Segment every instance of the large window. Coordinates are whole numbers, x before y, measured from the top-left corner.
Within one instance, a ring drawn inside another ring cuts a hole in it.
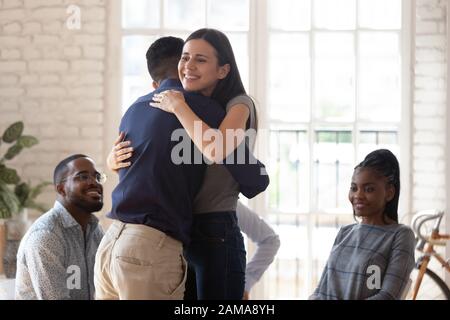
[[[242,76],[249,93],[256,99],[261,121],[259,137],[259,155],[267,165],[271,180],[269,188],[254,204],[258,210],[277,230],[281,238],[281,247],[275,261],[264,276],[264,292],[255,297],[278,299],[305,299],[311,294],[318,281],[339,227],[354,222],[347,195],[354,166],[369,152],[377,148],[390,148],[401,160],[400,139],[405,133],[403,129],[404,79],[404,5],[401,0],[153,0],[122,0],[123,96],[123,112],[139,96],[149,92],[151,82],[146,68],[145,53],[151,42],[161,35],[175,35],[184,38],[191,32],[202,27],[215,27],[225,32],[231,40]]]
[[[389,148],[399,156],[399,139],[402,109],[402,8],[400,0],[269,0],[267,14],[268,23],[267,96],[268,125],[270,129],[269,170],[272,181],[267,202],[269,220],[276,226],[281,237],[282,247],[276,260],[269,272],[269,289],[267,293],[269,298],[307,298],[318,282],[339,226],[354,222],[347,195],[354,166],[369,152],[377,148]]]

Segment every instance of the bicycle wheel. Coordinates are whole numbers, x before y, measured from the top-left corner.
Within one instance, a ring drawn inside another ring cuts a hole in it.
[[[450,290],[446,284],[439,276],[429,269],[427,268],[421,283],[416,300],[450,300]],[[411,274],[411,279],[413,279],[413,282],[406,299],[412,299],[412,292],[414,288],[414,284],[419,270],[415,268]]]

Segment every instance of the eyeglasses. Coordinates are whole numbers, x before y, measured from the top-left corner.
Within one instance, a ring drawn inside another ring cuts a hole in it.
[[[107,178],[106,174],[97,172],[96,173],[92,175],[92,174],[85,172],[81,172],[83,173],[79,173],[73,176],[74,179],[75,180],[77,180],[81,182],[86,182],[92,178],[98,183],[100,184],[104,184],[106,182]],[[60,183],[65,181],[72,177],[72,176],[68,176],[60,180]]]

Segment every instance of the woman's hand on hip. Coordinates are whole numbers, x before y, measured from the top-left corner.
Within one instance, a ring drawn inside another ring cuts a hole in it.
[[[132,156],[133,148],[129,146],[131,145],[131,141],[121,141],[125,138],[125,133],[121,132],[118,137],[114,143],[113,147],[108,155],[107,160],[107,167],[111,170],[117,172],[122,168],[129,167],[131,164],[131,162],[123,162],[128,159]]]

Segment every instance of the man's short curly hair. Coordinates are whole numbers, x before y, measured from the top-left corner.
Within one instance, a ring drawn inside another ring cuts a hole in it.
[[[61,181],[67,173],[69,170],[68,164],[73,161],[79,158],[89,158],[89,157],[83,154],[74,154],[60,161],[56,167],[55,166],[53,177],[53,181],[55,186],[61,183]]]
[[[173,75],[178,73],[177,70],[178,63],[181,56],[184,43],[184,41],[180,38],[168,36],[160,38],[151,44],[146,54],[147,65],[150,75],[154,81],[158,82]]]

